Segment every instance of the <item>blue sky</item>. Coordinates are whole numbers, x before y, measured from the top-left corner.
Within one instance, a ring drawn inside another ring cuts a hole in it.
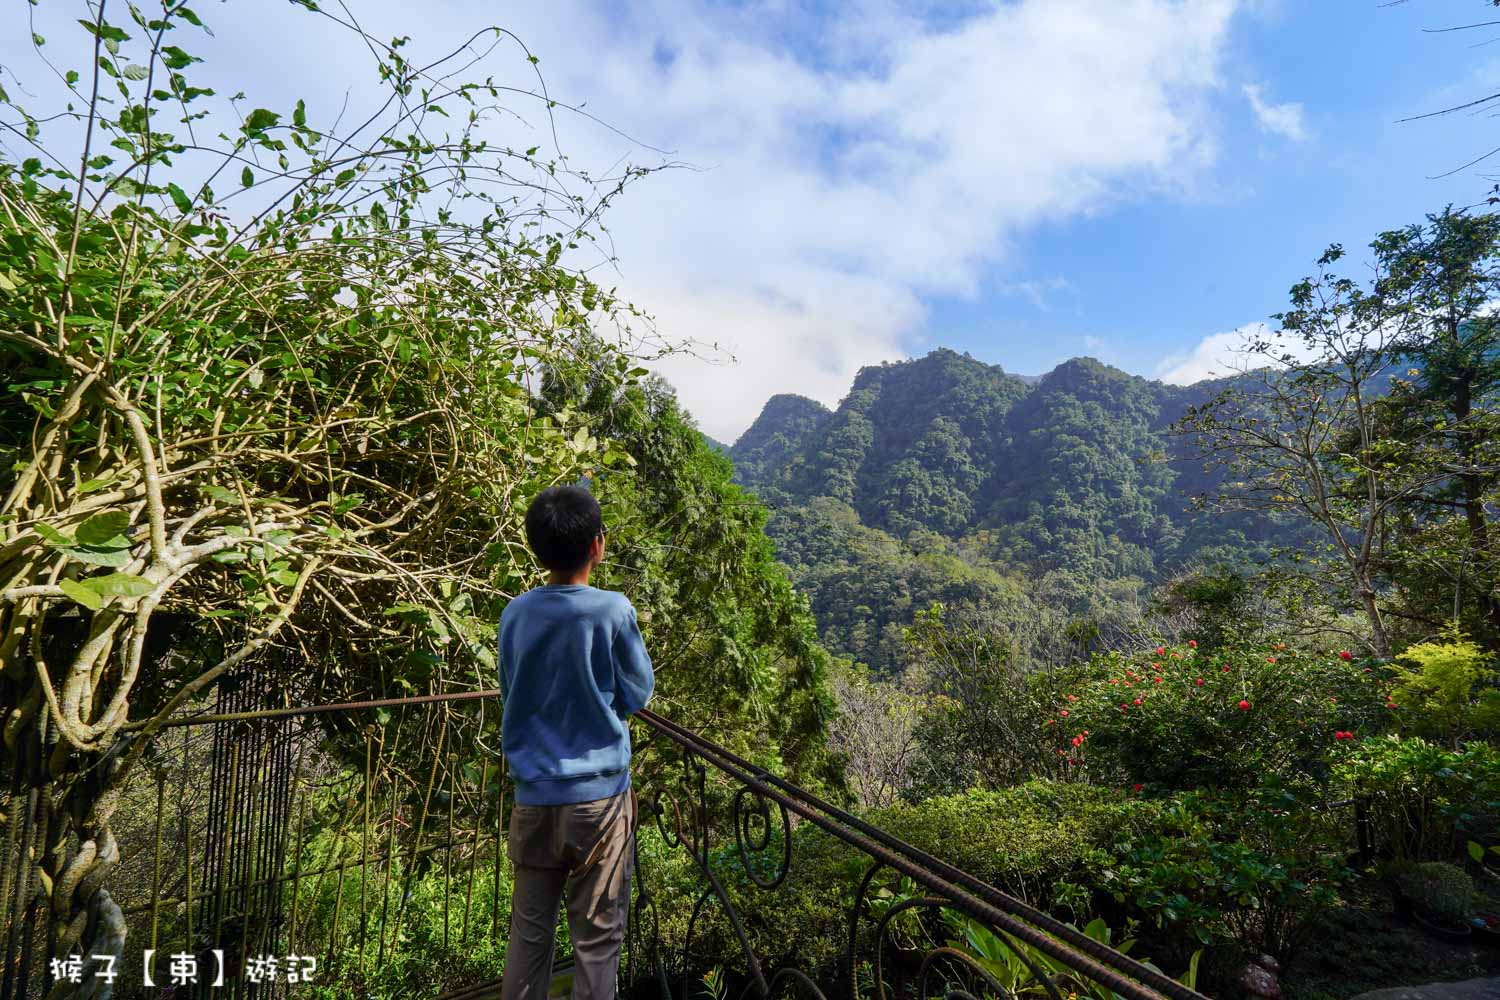
[[[1231,87],[1220,97],[1221,155],[1193,193],[1132,199],[1100,213],[1041,225],[1027,233],[1015,260],[996,267],[977,298],[934,298],[923,337],[1026,374],[1044,371],[1066,356],[1089,354],[1139,374],[1159,375],[1163,363],[1190,350],[1205,335],[1265,319],[1285,305],[1287,291],[1331,241],[1349,247],[1351,270],[1366,259],[1359,252],[1377,232],[1410,223],[1448,203],[1473,204],[1488,190],[1484,165],[1432,180],[1499,144],[1500,132],[1488,118],[1462,114],[1403,124],[1397,120],[1491,93],[1500,45],[1473,47],[1498,36],[1494,31],[1430,34],[1426,28],[1486,20],[1483,3],[1422,2],[1393,7],[1325,0],[1281,4],[1240,19],[1226,52],[1227,73],[1259,83],[1276,100],[1301,104],[1305,135],[1300,141],[1267,132]],[[1057,284],[1038,295],[1017,292],[1018,283]]]
[[[495,23],[515,33],[538,58],[551,96],[589,112],[541,114],[532,68],[517,45],[502,44],[468,72],[513,85],[514,116],[493,124],[497,143],[566,154],[574,166],[609,175],[622,165],[686,164],[636,182],[607,215],[616,262],[601,275],[655,317],[657,337],[684,349],[656,363],[709,434],[733,441],[775,392],[798,392],[835,405],[860,367],[948,346],[1035,375],[1072,356],[1091,355],[1135,373],[1184,381],[1224,368],[1243,328],[1269,319],[1328,242],[1344,242],[1356,268],[1371,237],[1452,203],[1473,204],[1489,189],[1481,167],[1430,180],[1500,143],[1500,128],[1487,116],[1460,115],[1399,125],[1397,119],[1500,90],[1500,40],[1500,31],[1424,35],[1423,30],[1493,17],[1485,0],[1115,0],[565,0],[500,6],[484,0],[346,0],[370,33],[412,36],[409,52],[420,61]],[[356,38],[283,1],[231,0],[196,6],[217,32],[192,48],[221,92],[246,91],[248,105],[285,109],[302,97],[315,126],[379,100],[368,53]],[[26,44],[25,18],[33,15],[56,61],[86,65],[88,0],[12,3],[0,17],[0,68],[42,101],[51,77]]]

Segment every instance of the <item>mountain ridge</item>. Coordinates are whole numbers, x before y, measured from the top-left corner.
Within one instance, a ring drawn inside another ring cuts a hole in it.
[[[1133,601],[1186,565],[1264,560],[1287,537],[1286,528],[1264,518],[1197,512],[1189,498],[1219,485],[1171,426],[1190,406],[1207,402],[1229,382],[1218,378],[1182,387],[1128,373],[1089,357],[1072,358],[1032,382],[952,350],[940,349],[924,357],[863,367],[835,409],[796,394],[777,394],[729,450],[737,478],[773,509],[767,527],[781,560],[810,599],[825,642],[834,650],[887,670],[897,659],[901,627],[932,601],[975,607],[1022,606],[1026,590],[1045,580],[1055,602],[1086,618],[1100,599]]]

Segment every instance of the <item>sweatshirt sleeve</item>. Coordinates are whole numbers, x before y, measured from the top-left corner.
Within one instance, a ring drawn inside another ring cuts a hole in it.
[[[624,621],[615,638],[613,647],[615,666],[615,710],[622,718],[636,713],[647,704],[654,688],[654,676],[650,659],[640,632],[635,610],[632,605],[627,611]]]

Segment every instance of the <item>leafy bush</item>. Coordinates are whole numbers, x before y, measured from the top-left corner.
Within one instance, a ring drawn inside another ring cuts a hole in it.
[[[1494,687],[1498,673],[1491,665],[1493,658],[1457,630],[1447,630],[1442,643],[1423,642],[1407,648],[1392,666],[1395,681],[1390,698],[1404,709],[1405,728],[1416,734],[1452,743],[1476,731],[1493,731],[1500,720],[1500,691]]]
[[[1500,826],[1500,749],[1477,742],[1458,750],[1446,749],[1420,738],[1392,736],[1355,743],[1336,766],[1336,776],[1364,799],[1378,849],[1398,861],[1448,859],[1458,854],[1468,837],[1492,843]]]
[[[1306,921],[1336,902],[1338,886],[1351,875],[1343,862],[1343,836],[1334,819],[1307,793],[1268,785],[1245,794],[1184,794],[1165,809],[1160,825],[1146,834],[1119,838],[1114,846],[1122,858],[1107,880],[1117,900],[1154,919],[1157,926],[1208,944],[1232,940],[1251,953],[1265,952],[1286,958]]]
[[[1383,723],[1382,681],[1363,667],[1341,659],[1303,655],[1280,644],[1264,647],[1235,647],[1210,656],[1200,653],[1191,642],[1181,647],[1160,647],[1142,656],[1128,657],[1114,652],[1098,655],[1079,668],[1062,690],[1051,721],[1055,757],[1069,761],[1080,776],[1094,782],[1152,789],[1255,788],[1268,778],[1319,779],[1326,776],[1329,749],[1352,734],[1370,732]]]
[[[1113,860],[1106,847],[1121,830],[1145,834],[1155,824],[1160,805],[1099,787],[1036,782],[998,791],[979,791],[867,812],[866,820],[1003,890],[1051,909],[1061,888],[1097,884]],[[794,961],[805,970],[836,974],[848,933],[848,910],[870,860],[863,854],[806,823],[795,830],[792,867],[784,885],[770,892],[755,887],[743,872],[733,838],[716,837],[711,865],[742,916],[756,954],[771,965]],[[686,937],[689,917],[706,884],[682,848],[668,848],[650,825],[641,836],[641,861],[659,910],[664,955],[679,954]],[[716,901],[710,899],[693,932],[692,954],[705,970],[715,964],[741,968],[740,949]],[[877,879],[872,908],[880,909],[915,888]],[[774,838],[765,856],[779,857],[780,841]],[[1086,919],[1086,914],[1063,907],[1066,916]],[[867,915],[861,926],[867,932],[874,926]]]
[[[1413,866],[1397,875],[1398,889],[1425,915],[1449,922],[1464,922],[1473,912],[1474,885],[1470,876],[1457,866],[1444,862],[1427,862]]]

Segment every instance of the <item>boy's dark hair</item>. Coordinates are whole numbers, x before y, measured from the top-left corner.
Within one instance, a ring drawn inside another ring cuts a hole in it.
[[[539,493],[532,501],[525,515],[525,526],[528,543],[540,563],[551,572],[573,572],[586,564],[593,539],[603,530],[602,510],[594,496],[584,488],[570,485],[550,487]]]

